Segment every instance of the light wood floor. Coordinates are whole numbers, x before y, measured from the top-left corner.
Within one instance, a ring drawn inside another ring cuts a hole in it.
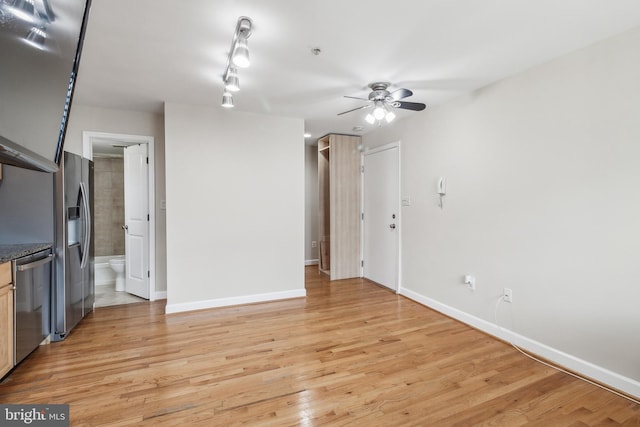
[[[40,347],[0,385],[1,403],[70,403],[72,426],[139,425],[168,426],[312,426],[327,425],[376,426],[457,426],[486,425],[591,426],[640,425],[640,406],[525,358],[508,345],[364,280],[327,281],[312,267],[307,269],[308,298],[163,316],[163,301],[101,308],[85,319],[64,342]]]

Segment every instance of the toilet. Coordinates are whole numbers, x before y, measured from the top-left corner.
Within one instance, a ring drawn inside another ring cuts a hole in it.
[[[116,284],[115,291],[125,291],[125,268],[126,262],[124,257],[117,257],[109,259],[109,264],[111,268],[116,274]]]

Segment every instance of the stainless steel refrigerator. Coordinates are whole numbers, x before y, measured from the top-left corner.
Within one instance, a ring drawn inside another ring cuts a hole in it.
[[[85,315],[93,310],[95,299],[93,226],[92,216],[93,208],[93,186],[94,166],[92,161],[65,151],[60,168],[55,177],[55,268],[52,298],[52,313],[51,336],[52,341],[62,341]]]

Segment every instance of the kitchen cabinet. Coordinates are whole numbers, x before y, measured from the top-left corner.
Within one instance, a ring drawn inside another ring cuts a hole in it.
[[[0,263],[0,378],[13,368],[14,364],[14,293],[12,281],[11,266],[11,262]]]
[[[318,139],[319,223],[320,255],[319,271],[329,275],[331,280],[359,277],[361,276],[361,154],[360,150],[361,138],[357,136],[330,134]]]

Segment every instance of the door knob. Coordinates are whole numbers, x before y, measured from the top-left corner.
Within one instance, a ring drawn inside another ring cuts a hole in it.
[[[123,224],[122,229],[128,231],[128,225],[124,225]]]
[[[390,228],[393,229],[397,228],[396,227],[396,224],[390,224]]]

